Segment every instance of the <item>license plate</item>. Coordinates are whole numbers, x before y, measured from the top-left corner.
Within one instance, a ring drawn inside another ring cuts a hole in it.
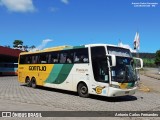
[[[125,94],[129,94],[129,91],[125,91]]]

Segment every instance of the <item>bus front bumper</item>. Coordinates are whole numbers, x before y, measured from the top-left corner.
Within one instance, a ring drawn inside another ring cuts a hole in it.
[[[135,94],[136,90],[137,92],[137,87],[135,87],[131,89],[122,89],[111,87],[109,87],[108,97],[109,95],[109,97],[113,97],[122,96],[131,95]]]

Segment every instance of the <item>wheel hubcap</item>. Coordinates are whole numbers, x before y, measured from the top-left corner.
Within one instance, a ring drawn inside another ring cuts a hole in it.
[[[81,89],[81,93],[84,94],[87,92],[87,89],[84,85]]]

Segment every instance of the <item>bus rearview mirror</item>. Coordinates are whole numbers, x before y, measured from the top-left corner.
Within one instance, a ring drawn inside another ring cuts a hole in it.
[[[108,54],[106,55],[109,60],[110,64],[110,67],[115,67],[116,65],[116,59],[115,55],[112,55]]]
[[[135,69],[137,69],[138,70],[143,68],[143,60],[140,58],[135,58],[134,56],[133,60],[134,58]]]

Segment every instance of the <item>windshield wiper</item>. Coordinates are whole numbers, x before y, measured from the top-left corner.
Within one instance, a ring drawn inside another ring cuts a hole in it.
[[[130,65],[126,65],[125,68],[123,79],[121,82],[123,83],[124,82],[132,82],[136,81],[136,76],[135,78],[134,72],[131,67]]]

